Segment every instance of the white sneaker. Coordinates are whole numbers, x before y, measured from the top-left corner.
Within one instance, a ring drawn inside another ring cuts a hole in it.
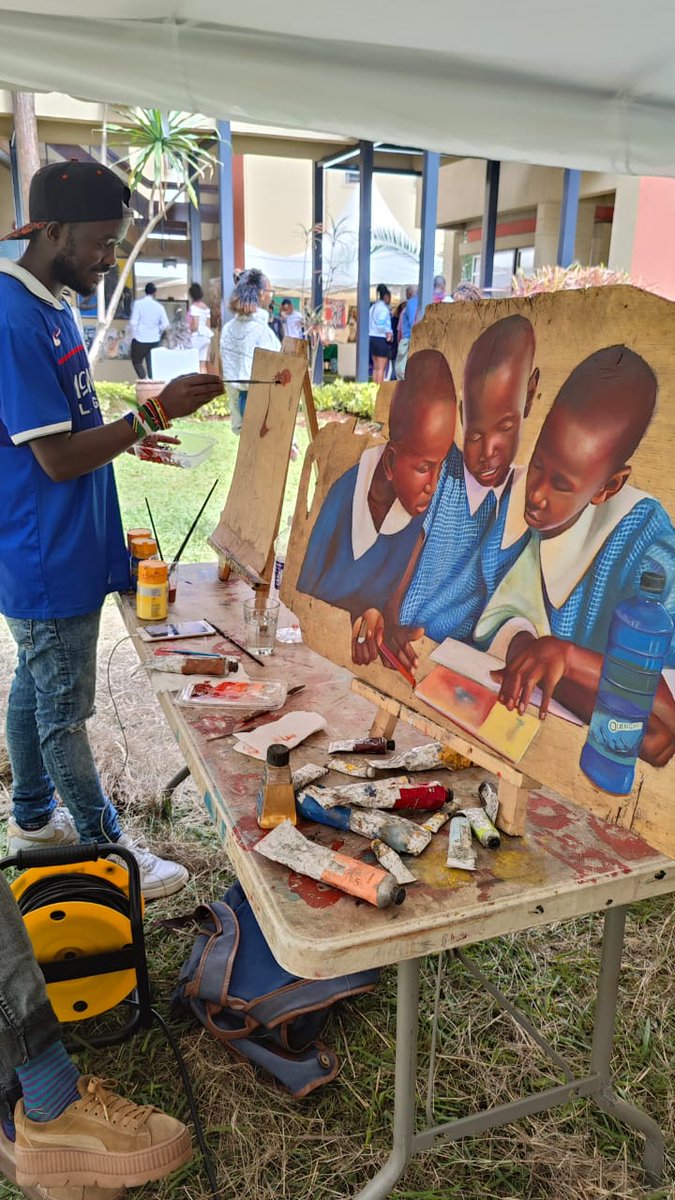
[[[142,892],[146,900],[170,896],[182,889],[189,880],[189,872],[185,867],[173,861],[161,859],[145,847],[140,846],[129,834],[123,834],[117,843],[132,852],[138,863],[140,870]],[[124,859],[119,859],[124,867]]]
[[[7,855],[15,854],[20,850],[26,850],[72,844],[77,844],[81,841],[72,815],[66,807],[60,805],[55,809],[46,825],[36,830],[26,830],[19,826],[14,818],[10,817],[7,826]]]

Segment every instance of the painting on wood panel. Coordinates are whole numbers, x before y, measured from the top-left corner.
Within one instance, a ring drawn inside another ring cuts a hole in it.
[[[675,747],[675,535],[671,521],[675,488],[669,453],[675,441],[675,305],[635,289],[622,287],[432,308],[416,329],[405,378],[392,393],[387,437],[362,439],[344,427],[324,430],[313,452],[319,475],[311,505],[307,503],[310,465],[306,464],[288,559],[285,598],[297,613],[310,643],[380,689],[425,712],[425,706],[480,738],[541,782],[560,787],[602,813],[642,829],[654,844],[675,850],[675,816],[665,801]]]

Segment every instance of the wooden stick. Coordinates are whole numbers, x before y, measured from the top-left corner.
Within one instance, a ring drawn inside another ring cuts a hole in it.
[[[170,577],[179,561],[214,491],[219,481],[220,480],[216,479],[209,491],[201,507],[187,533],[169,569],[168,573]]]
[[[149,498],[145,497],[145,502],[150,522],[160,559],[163,560],[163,557],[159,539],[155,523],[148,499]]]

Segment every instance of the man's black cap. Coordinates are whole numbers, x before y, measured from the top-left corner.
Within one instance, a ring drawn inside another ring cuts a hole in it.
[[[112,221],[133,217],[129,207],[130,191],[124,180],[108,168],[97,163],[72,160],[47,165],[36,172],[31,181],[29,197],[29,223],[5,236],[2,240],[23,239],[53,221],[61,223]]]

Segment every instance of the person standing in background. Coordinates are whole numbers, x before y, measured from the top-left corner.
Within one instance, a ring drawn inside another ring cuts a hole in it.
[[[295,309],[290,298],[283,298],[281,305],[281,317],[283,321],[285,336],[301,339],[305,338],[305,331],[303,319],[301,313]]]
[[[274,308],[274,304],[270,303],[268,307],[269,317],[268,322],[270,327],[277,337],[280,343],[282,342],[284,335],[284,326],[281,317],[275,314]]]
[[[373,362],[372,381],[379,383],[384,382],[387,365],[390,359],[390,349],[393,339],[392,321],[390,309],[391,294],[386,285],[380,283],[377,287],[377,299],[370,309],[369,318],[369,335],[370,351]]]
[[[188,322],[191,333],[191,345],[193,349],[197,349],[199,357],[199,368],[202,373],[207,373],[208,369],[209,348],[213,335],[210,325],[210,310],[203,298],[203,289],[198,283],[192,283],[188,291],[190,306],[188,312]]]
[[[169,319],[163,306],[155,299],[156,285],[150,281],[145,287],[145,296],[140,300],[134,301],[129,327],[132,339],[131,344],[131,361],[138,379],[152,378],[151,359],[151,351],[159,346],[163,335],[170,325]]]
[[[405,375],[412,328],[417,316],[418,304],[418,285],[407,285],[406,290],[406,300],[400,317],[398,330],[399,334],[398,348],[395,363],[395,370],[397,379],[403,379]]]
[[[235,316],[223,326],[220,342],[222,376],[227,380],[245,381],[251,378],[254,352],[257,348],[279,351],[280,345],[275,333],[270,326],[268,308],[273,294],[269,280],[259,269],[253,268],[241,273],[230,298],[229,309]],[[248,382],[226,384],[230,404],[232,432],[240,434],[248,392]]]

